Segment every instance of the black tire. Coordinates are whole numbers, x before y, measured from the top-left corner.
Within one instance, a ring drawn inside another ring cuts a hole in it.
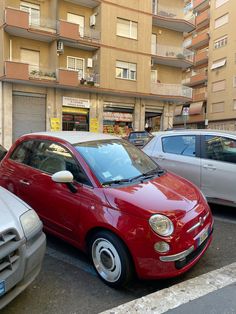
[[[134,270],[129,253],[127,249],[123,243],[116,235],[111,232],[107,231],[99,231],[90,238],[89,245],[89,253],[94,267],[100,279],[104,282],[109,286],[113,288],[120,288],[125,286],[129,283],[133,276]]]

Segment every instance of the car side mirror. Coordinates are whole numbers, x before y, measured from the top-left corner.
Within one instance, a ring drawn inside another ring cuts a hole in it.
[[[52,175],[52,179],[54,182],[61,183],[72,183],[73,181],[73,176],[71,172],[67,171],[60,171],[58,172],[57,172]]]
[[[52,176],[52,180],[55,182],[59,183],[63,183],[67,184],[68,187],[72,193],[76,193],[77,192],[77,188],[74,186],[73,181],[74,178],[72,173],[69,171],[61,171],[54,173]]]

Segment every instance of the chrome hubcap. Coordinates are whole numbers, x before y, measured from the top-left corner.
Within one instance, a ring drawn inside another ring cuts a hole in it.
[[[92,258],[95,266],[100,276],[105,280],[109,282],[114,282],[118,280],[121,274],[121,263],[120,258],[116,249],[113,245],[112,243],[105,239],[101,238],[95,240],[92,246]]]

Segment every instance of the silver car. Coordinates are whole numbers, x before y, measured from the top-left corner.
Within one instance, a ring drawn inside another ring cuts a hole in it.
[[[236,206],[236,132],[212,130],[179,130],[153,133],[154,137],[147,144],[142,150],[159,164],[163,168],[176,173],[194,183],[199,187],[207,198],[209,202],[232,206]]]
[[[42,223],[34,210],[16,196],[0,186],[0,311],[4,307],[26,288],[36,277],[39,273],[44,255],[46,246],[46,239],[45,235],[42,231]]]

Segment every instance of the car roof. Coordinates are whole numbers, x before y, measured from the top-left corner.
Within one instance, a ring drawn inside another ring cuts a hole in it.
[[[176,129],[175,130],[165,131],[152,132],[152,135],[156,136],[178,134],[189,134],[193,133],[202,134],[214,134],[231,135],[236,136],[236,131],[217,130],[215,129],[179,129],[181,130]]]
[[[68,142],[73,145],[73,144],[85,142],[94,141],[104,140],[113,139],[120,139],[120,137],[117,137],[112,135],[101,133],[97,133],[81,131],[53,131],[51,132],[40,132],[32,133],[24,135],[25,136],[46,137],[44,138],[56,138],[64,140]]]

